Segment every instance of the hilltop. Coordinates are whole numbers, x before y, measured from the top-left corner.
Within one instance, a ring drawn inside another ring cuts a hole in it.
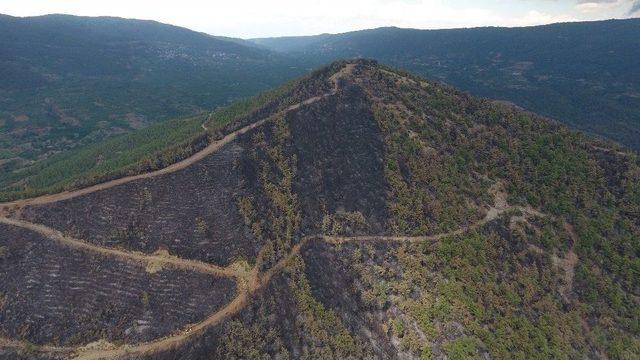
[[[311,64],[320,64],[339,59],[359,57],[374,58],[383,63],[407,70],[417,75],[439,80],[475,95],[508,101],[545,116],[553,118],[575,128],[609,138],[635,149],[640,149],[640,67],[636,64],[640,54],[640,19],[626,19],[589,22],[563,23],[532,27],[504,28],[497,27],[437,30],[406,29],[390,27],[336,34],[324,34],[316,36],[252,39],[259,45]]]
[[[171,144],[182,151],[187,141],[196,148],[204,142],[190,141],[207,135],[199,128],[212,112],[228,114],[223,108],[231,103],[234,116],[252,101],[246,99],[305,72],[341,58],[370,57],[428,78],[450,84],[473,94],[512,103],[587,132],[613,140],[637,150],[639,146],[640,81],[636,59],[640,56],[639,23],[638,19],[552,25],[522,28],[485,28],[429,31],[412,29],[383,28],[340,34],[324,34],[316,36],[245,40],[209,35],[157,22],[104,17],[80,17],[63,15],[21,18],[0,15],[1,45],[4,50],[0,55],[0,201],[68,189],[135,172],[143,159],[151,169],[184,157],[183,152],[158,161],[156,154]]]
[[[94,359],[104,357],[172,359],[281,357],[285,358],[460,358],[478,357],[505,358],[636,358],[640,353],[638,260],[640,227],[640,161],[635,154],[610,143],[593,140],[542,117],[499,102],[473,97],[454,89],[364,60],[334,63],[297,82],[251,110],[213,129],[214,118],[203,123],[210,135],[202,146],[167,166],[71,191],[0,204],[0,324],[5,356]]]

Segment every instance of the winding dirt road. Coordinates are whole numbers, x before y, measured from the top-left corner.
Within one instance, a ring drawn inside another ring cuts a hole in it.
[[[224,146],[235,140],[238,136],[258,127],[262,125],[269,120],[297,109],[305,105],[309,105],[328,97],[335,95],[339,90],[339,79],[353,71],[355,64],[347,64],[344,68],[329,78],[333,85],[331,91],[319,96],[313,97],[292,105],[287,108],[268,117],[246,126],[225,136],[224,138],[213,142],[203,149],[187,158],[159,170],[141,174],[124,177],[76,190],[72,191],[66,191],[54,194],[45,195],[28,199],[23,199],[4,203],[0,203],[0,214],[7,213],[9,209],[15,208],[19,208],[30,205],[38,205],[52,203],[69,199],[107,189],[138,180],[151,178],[176,172],[186,168],[200,161],[219,150]],[[202,124],[203,129],[208,130],[205,124]]]
[[[188,167],[204,159],[235,139],[240,135],[245,133],[261,125],[271,118],[266,118],[226,135],[223,139],[213,142],[202,150],[187,158],[162,169],[151,172],[116,179],[77,190],[71,191],[67,191],[55,194],[45,195],[35,198],[18,200],[0,204],[0,214],[3,208],[5,212],[12,208],[53,203],[100,191],[138,180],[151,178],[179,171]]]
[[[118,346],[104,342],[94,343],[79,347],[60,347],[45,345],[36,347],[38,352],[47,353],[87,360],[117,358],[129,355],[147,355],[178,347],[193,337],[237,314],[248,305],[252,297],[261,289],[267,286],[273,277],[283,271],[292,259],[300,254],[301,250],[312,241],[322,241],[332,244],[367,241],[412,242],[437,241],[450,236],[459,235],[483,225],[512,210],[518,210],[525,214],[536,216],[545,216],[535,210],[527,207],[509,206],[506,201],[505,194],[496,188],[492,191],[495,198],[494,205],[488,209],[484,218],[473,224],[445,233],[426,236],[382,236],[376,235],[347,237],[339,236],[313,235],[304,237],[290,250],[289,254],[264,273],[259,271],[259,262],[252,270],[234,263],[226,268],[198,261],[189,260],[166,254],[149,254],[100,246],[64,235],[62,232],[45,226],[11,218],[0,217],[0,224],[19,227],[36,232],[62,245],[106,256],[111,256],[136,262],[148,266],[152,265],[173,267],[220,277],[232,277],[237,279],[237,296],[228,304],[202,321],[162,338],[137,344],[127,344]],[[134,181],[171,173],[185,168],[205,158],[233,140],[239,135],[257,127],[281,113],[291,111],[337,93],[339,89],[340,78],[353,70],[354,64],[348,64],[330,78],[334,85],[332,90],[321,96],[311,98],[289,107],[281,112],[240,129],[209,145],[204,149],[188,158],[160,170],[114,180],[75,191],[66,192],[0,204],[0,215],[4,209],[56,202],[103,190]],[[0,338],[0,348],[9,348],[25,350],[33,346],[21,341]]]
[[[157,254],[147,254],[140,252],[131,251],[99,246],[80,240],[65,235],[61,232],[43,225],[9,218],[0,217],[0,224],[15,226],[30,230],[40,234],[47,238],[54,240],[62,245],[81,250],[96,253],[105,256],[109,256],[136,262],[141,263],[146,266],[153,265],[187,270],[195,272],[209,274],[218,277],[235,277],[237,273],[233,267],[221,267],[207,263],[194,260],[189,260],[167,254],[155,253]]]
[[[41,225],[13,219],[0,218],[0,223],[20,227],[37,232],[64,245],[107,256],[113,256],[145,263],[160,261],[167,265],[189,270],[220,276],[234,277],[238,279],[237,296],[228,304],[202,321],[168,336],[148,342],[116,346],[105,342],[100,346],[67,347],[43,346],[38,349],[40,352],[67,355],[77,359],[90,360],[119,358],[130,354],[142,355],[151,354],[178,347],[191,338],[203,332],[210,327],[217,325],[244,309],[248,304],[255,293],[268,285],[273,277],[283,271],[292,258],[299,255],[302,249],[312,241],[323,241],[334,245],[352,242],[374,241],[401,242],[412,242],[437,241],[450,236],[459,235],[483,225],[510,211],[517,210],[530,216],[546,216],[538,211],[525,207],[507,205],[503,193],[496,191],[494,205],[488,209],[484,218],[473,224],[449,232],[426,236],[393,236],[375,235],[346,237],[342,236],[312,235],[304,237],[290,250],[289,254],[264,273],[259,272],[259,264],[249,271],[232,265],[227,268],[221,268],[206,263],[169,256],[149,255],[130,251],[105,248],[65,236],[58,231]],[[7,339],[0,339],[0,346],[9,348],[24,349],[27,345],[23,342]]]
[[[131,353],[141,354],[161,351],[178,345],[195,334],[221,322],[243,309],[248,302],[250,295],[268,283],[272,276],[285,266],[286,261],[300,252],[300,248],[312,238],[307,238],[293,248],[291,254],[264,274],[260,274],[257,266],[248,273],[241,265],[233,264],[225,268],[194,260],[189,260],[166,254],[148,254],[99,246],[67,236],[59,231],[43,225],[6,217],[10,210],[32,205],[39,205],[62,201],[104,190],[138,180],[151,178],[175,172],[186,168],[202,160],[243,134],[274,118],[338,93],[340,78],[351,73],[356,65],[348,64],[329,78],[333,85],[331,90],[325,94],[307,99],[229,134],[220,140],[213,142],[202,150],[185,159],[160,170],[116,179],[81,189],[8,202],[0,204],[0,223],[6,225],[20,227],[40,234],[62,245],[106,256],[111,256],[136,262],[154,268],[171,267],[209,274],[218,277],[233,277],[237,279],[238,295],[227,305],[204,320],[177,333],[154,341],[132,345],[124,345],[117,347],[105,342],[98,345],[91,344],[81,347],[38,346],[38,352],[71,355],[79,359],[92,359],[115,358]],[[22,341],[0,338],[0,348],[28,349],[30,345]],[[202,123],[203,130],[208,131],[206,124]]]

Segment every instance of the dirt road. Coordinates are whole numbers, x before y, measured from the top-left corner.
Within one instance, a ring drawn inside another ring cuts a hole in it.
[[[14,219],[0,217],[0,223],[24,228],[38,233],[63,245],[107,256],[111,256],[138,262],[146,265],[167,266],[218,276],[233,277],[238,280],[238,295],[228,304],[202,321],[163,338],[138,344],[115,345],[106,343],[94,346],[90,344],[80,347],[39,346],[37,352],[61,354],[78,359],[112,359],[134,354],[138,355],[151,354],[178,347],[193,337],[204,332],[208,328],[219,324],[238,313],[247,306],[254,295],[269,284],[273,277],[283,271],[292,259],[311,241],[324,241],[331,244],[368,241],[411,242],[436,241],[449,236],[459,235],[485,224],[512,210],[518,210],[523,213],[534,216],[546,216],[529,207],[509,206],[506,201],[506,195],[497,186],[493,191],[494,205],[487,209],[485,217],[477,222],[446,233],[424,236],[383,236],[377,235],[346,237],[340,236],[313,235],[302,238],[290,251],[288,255],[283,258],[270,269],[263,273],[259,271],[260,264],[249,270],[235,264],[225,268],[197,261],[184,259],[167,254],[150,254],[103,247],[64,235],[59,231],[42,225]],[[171,173],[185,168],[205,158],[233,140],[239,135],[259,126],[282,113],[294,110],[306,104],[311,104],[338,92],[341,77],[353,71],[353,64],[349,64],[331,77],[333,89],[321,96],[314,97],[293,105],[277,114],[259,121],[227,135],[222,139],[211,144],[204,149],[188,158],[160,170],[114,180],[75,191],[49,195],[2,204],[6,208],[49,203],[68,199],[113,187],[130,182]],[[0,338],[0,348],[28,349],[31,345],[20,341]]]
[[[354,64],[347,64],[344,68],[332,76],[330,80],[333,84],[333,88],[328,92],[320,96],[313,97],[292,105],[285,109],[277,113],[230,133],[220,140],[213,142],[203,149],[187,158],[168,166],[162,169],[142,174],[129,176],[109,181],[73,191],[68,191],[26,199],[18,200],[4,203],[0,203],[0,214],[5,213],[12,208],[19,208],[30,205],[35,205],[46,204],[65,200],[107,189],[134,181],[151,178],[176,172],[186,168],[200,161],[219,150],[224,146],[235,140],[238,136],[260,126],[269,120],[297,109],[304,105],[312,104],[324,98],[335,95],[339,90],[339,79],[348,74],[353,70]],[[202,124],[202,128],[206,130],[206,126]]]
[[[138,344],[117,346],[109,344],[101,347],[65,347],[45,346],[38,349],[42,352],[60,353],[72,355],[76,359],[111,359],[133,354],[151,354],[171,349],[181,345],[194,336],[200,334],[210,327],[217,325],[244,309],[254,294],[268,285],[273,277],[283,271],[292,258],[299,255],[302,249],[312,241],[324,241],[330,244],[343,244],[349,242],[378,241],[401,242],[410,242],[437,241],[443,238],[462,234],[496,219],[502,214],[515,210],[531,216],[547,216],[527,207],[511,206],[506,203],[505,194],[500,191],[494,191],[494,205],[487,210],[484,218],[473,224],[449,232],[426,236],[389,236],[377,235],[345,237],[341,236],[313,235],[305,237],[290,250],[289,254],[264,273],[258,272],[259,264],[248,272],[233,265],[227,268],[221,268],[208,264],[176,257],[152,255],[100,247],[80,240],[70,238],[53,229],[40,225],[12,219],[0,218],[0,223],[26,228],[58,241],[65,245],[99,253],[106,256],[114,256],[142,262],[161,261],[168,265],[199,272],[203,272],[218,276],[235,277],[239,279],[238,294],[229,304],[200,322],[169,336],[152,341]],[[15,340],[0,339],[0,345],[13,348],[24,349],[27,345]]]
[[[103,247],[70,237],[57,230],[42,225],[14,219],[0,217],[0,223],[23,228],[36,232],[65,246],[85,251],[141,263],[147,266],[152,265],[181,269],[208,274],[218,277],[236,277],[236,271],[231,267],[224,268],[203,262],[193,260],[189,260],[162,253],[148,254],[132,251]]]

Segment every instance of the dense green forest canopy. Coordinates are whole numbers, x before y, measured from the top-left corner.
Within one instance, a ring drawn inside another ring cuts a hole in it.
[[[228,104],[280,84],[303,71],[295,67],[286,57],[241,41],[216,37],[182,28],[149,21],[102,17],[92,18],[59,15],[19,18],[1,15],[0,20],[0,148],[0,169],[5,172],[24,167],[34,160],[42,159],[62,150],[69,149],[176,117],[192,115]]]

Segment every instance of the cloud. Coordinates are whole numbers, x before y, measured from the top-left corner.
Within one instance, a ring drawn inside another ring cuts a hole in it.
[[[105,15],[156,20],[214,34],[242,37],[257,37],[287,35],[308,35],[326,32],[339,32],[390,25],[402,27],[425,28],[441,28],[487,26],[511,26],[534,25],[556,22],[592,20],[627,17],[640,12],[640,0],[524,0],[520,1],[472,0],[447,1],[443,0],[246,0],[220,1],[186,0],[175,1],[133,0],[88,1],[84,0],[0,0],[0,13],[22,16],[61,13],[92,16]]]
[[[608,13],[617,14],[617,16],[629,16],[640,11],[640,0],[575,0],[577,4],[576,7],[577,11],[586,14],[603,14]],[[629,8],[629,11],[625,10]]]
[[[598,13],[620,7],[621,0],[578,0],[576,8],[579,11],[583,13]],[[628,0],[622,0],[622,2],[626,2]]]
[[[578,19],[570,15],[564,14],[551,14],[535,10],[531,10],[526,13],[520,16],[515,17],[508,19],[502,19],[501,24],[508,26],[526,26],[546,24],[552,23],[565,22],[577,21]]]

